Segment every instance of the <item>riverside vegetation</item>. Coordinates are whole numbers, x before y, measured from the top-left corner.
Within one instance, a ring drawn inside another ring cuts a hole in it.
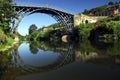
[[[10,23],[12,23],[11,17],[12,18],[16,18],[17,20],[17,15],[12,6],[16,4],[12,4],[12,0],[1,0],[0,3],[0,49],[3,49],[7,47],[5,46],[9,46],[12,45],[14,41],[11,35],[10,34]]]
[[[110,38],[111,39],[120,39],[120,15],[116,16],[111,16],[102,20],[95,23],[80,24],[79,26],[75,26],[73,29],[73,33],[74,33],[78,34],[79,38],[81,35],[82,39],[87,39],[93,37],[91,36],[92,32],[99,30],[100,28],[104,28],[101,30],[102,31],[97,33],[101,35],[97,35],[97,37],[101,37],[106,39]],[[100,33],[103,32],[103,34]]]
[[[120,15],[116,16],[111,16],[95,23],[80,24],[80,25],[73,27],[73,30],[71,34],[71,39],[74,40],[90,39],[92,38],[96,39],[97,36],[97,39],[101,39],[99,38],[106,39],[119,40],[120,38]],[[27,39],[31,41],[38,41],[42,40],[53,41],[58,42],[56,41],[61,41],[62,34],[63,36],[64,34],[64,30],[58,27],[61,27],[57,25],[61,25],[59,24],[53,24],[53,25],[48,27],[45,29],[46,28],[39,30],[41,29],[35,30],[27,36]],[[53,28],[56,26],[57,29]],[[94,35],[97,34],[99,35]]]

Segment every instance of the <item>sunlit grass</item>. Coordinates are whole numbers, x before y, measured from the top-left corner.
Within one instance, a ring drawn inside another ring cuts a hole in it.
[[[12,45],[14,41],[15,40],[10,37],[11,36],[6,36],[6,43],[1,43],[0,41],[0,50],[5,50],[7,47]]]

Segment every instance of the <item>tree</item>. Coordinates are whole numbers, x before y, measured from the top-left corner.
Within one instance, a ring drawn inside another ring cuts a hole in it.
[[[115,4],[119,4],[119,2],[115,2]]]
[[[115,3],[111,1],[107,4],[109,5],[113,5]]]
[[[17,18],[17,14],[14,9],[13,6],[14,5],[16,4],[12,4],[12,0],[0,0],[0,27],[5,33],[9,33],[8,32],[10,28],[9,24],[12,22],[12,18]]]
[[[37,30],[37,26],[34,24],[32,24],[29,29],[29,34],[30,34],[35,31]]]
[[[84,14],[89,14],[89,10],[85,9],[83,13]]]

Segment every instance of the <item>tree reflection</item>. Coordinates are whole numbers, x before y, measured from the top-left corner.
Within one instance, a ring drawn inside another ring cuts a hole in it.
[[[0,59],[0,80],[4,80],[2,79],[5,78],[6,73],[10,71],[10,69],[9,69],[11,65],[11,57],[12,59],[10,52],[11,51],[7,51],[5,52],[1,52]]]
[[[35,42],[31,42],[33,43],[30,43],[30,47],[29,45],[31,53],[36,54],[37,54],[39,50],[38,51],[38,47],[37,47]]]

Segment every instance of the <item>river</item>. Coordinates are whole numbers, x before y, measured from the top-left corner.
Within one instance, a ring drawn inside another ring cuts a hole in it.
[[[2,53],[0,53],[0,80],[47,80],[120,80],[120,41],[93,41],[91,42],[87,40],[83,40],[85,41],[77,42],[61,43],[41,42],[29,42],[25,41],[15,45],[14,48],[11,49]]]

